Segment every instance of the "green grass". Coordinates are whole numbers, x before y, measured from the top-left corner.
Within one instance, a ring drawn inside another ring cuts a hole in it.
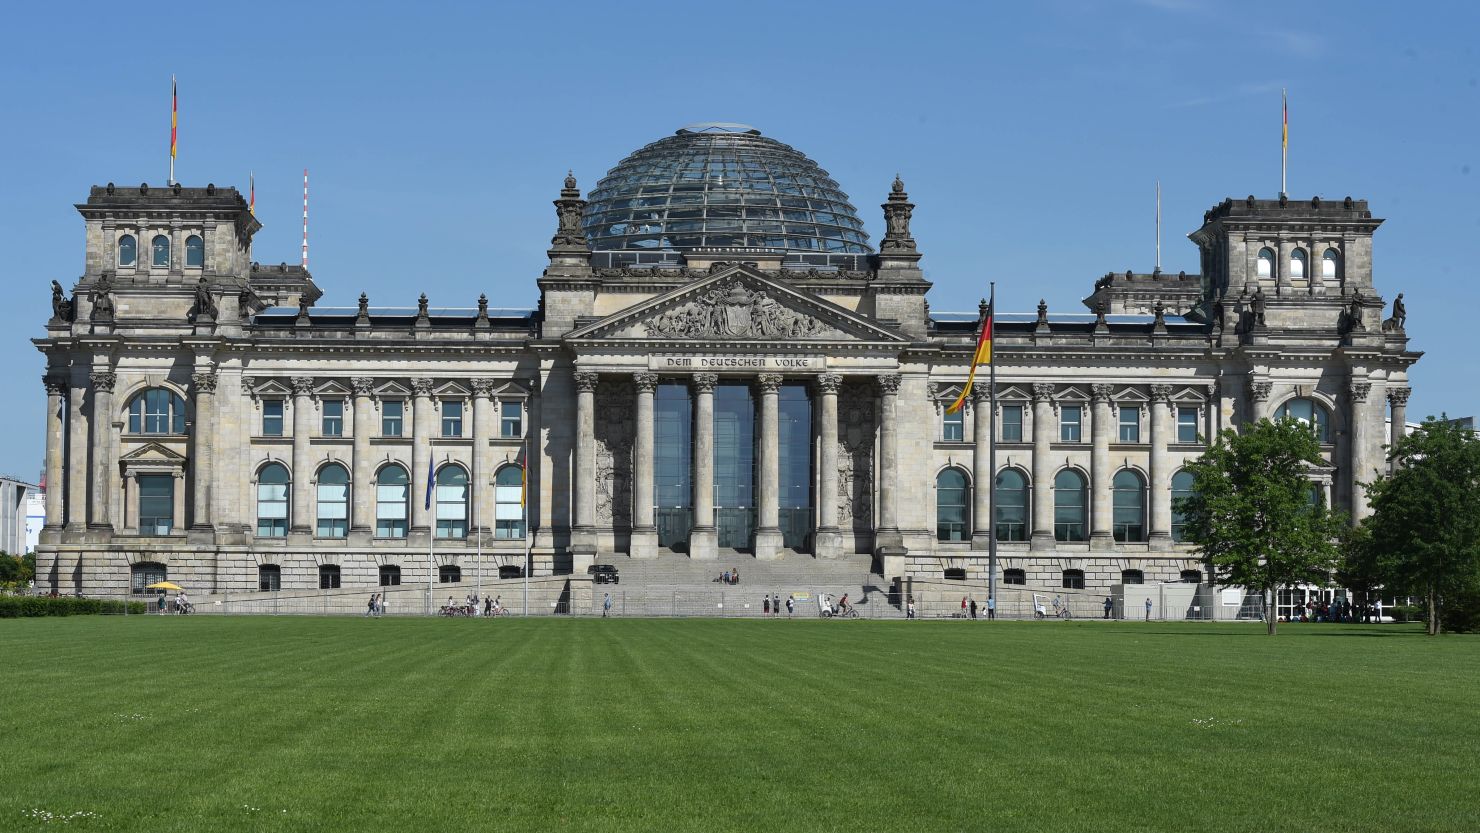
[[[885,830],[1448,831],[1476,828],[1474,779],[1480,772],[1480,641],[1466,637],[1424,638],[1415,627],[1287,625],[1271,640],[1260,626],[1106,623],[360,619],[87,617],[0,622],[0,830],[477,831]],[[63,824],[32,819],[33,811],[97,814]]]

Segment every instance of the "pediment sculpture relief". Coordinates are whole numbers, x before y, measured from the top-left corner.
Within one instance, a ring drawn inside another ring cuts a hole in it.
[[[649,336],[679,338],[744,339],[825,339],[841,337],[843,332],[818,319],[783,305],[764,290],[747,288],[742,282],[734,281],[711,289],[696,299],[669,309],[644,323]]]

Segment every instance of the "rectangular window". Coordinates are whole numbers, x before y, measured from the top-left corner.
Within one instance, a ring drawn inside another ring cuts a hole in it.
[[[382,437],[401,437],[403,433],[404,402],[399,400],[390,400],[382,402]]]
[[[1021,442],[1023,438],[1023,405],[1003,405],[1002,410],[1001,438],[1002,442]]]
[[[442,437],[462,437],[463,403],[459,400],[449,400],[441,403],[442,421]]]
[[[942,434],[942,440],[949,442],[958,442],[964,440],[964,410],[959,410],[953,414],[948,412],[943,413]]]
[[[329,437],[338,437],[343,435],[344,415],[344,402],[340,400],[325,400],[322,404],[322,436]]]
[[[1198,439],[1198,409],[1194,407],[1177,407],[1177,443],[1196,443]]]
[[[522,419],[523,403],[519,401],[506,401],[500,403],[500,414],[501,418],[500,431],[500,436],[507,438],[517,438],[523,436]]]
[[[264,400],[262,404],[262,436],[282,436],[284,429],[284,402],[280,400]]]
[[[1081,441],[1081,408],[1077,406],[1061,406],[1061,432],[1060,441],[1067,443],[1077,443]]]
[[[1140,438],[1140,409],[1136,407],[1119,407],[1119,442],[1124,443],[1140,443]]]
[[[173,493],[174,477],[170,475],[139,475],[137,479],[138,489],[139,535],[167,535],[171,533],[173,525]]]

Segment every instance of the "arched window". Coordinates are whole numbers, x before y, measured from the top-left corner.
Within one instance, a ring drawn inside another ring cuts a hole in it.
[[[1200,584],[1202,581],[1202,571],[1193,569],[1185,569],[1180,572],[1180,582],[1185,583]]]
[[[407,511],[409,491],[409,477],[404,467],[395,464],[384,466],[377,475],[376,486],[376,527],[375,536],[381,538],[405,538],[407,534]]]
[[[337,565],[326,564],[319,567],[319,585],[320,589],[337,589],[341,587],[341,568]]]
[[[1115,475],[1112,482],[1113,514],[1112,522],[1114,540],[1121,542],[1141,542],[1146,540],[1145,531],[1145,484],[1139,473],[1129,469],[1123,469]]]
[[[1083,476],[1074,470],[1066,469],[1056,476],[1054,482],[1054,527],[1055,541],[1080,542],[1086,540],[1086,482]]]
[[[995,534],[998,541],[1026,541],[1028,533],[1028,514],[1029,498],[1027,480],[1024,474],[1017,469],[1007,468],[998,473],[996,482],[995,521]]]
[[[1307,276],[1307,255],[1304,249],[1298,248],[1291,251],[1290,266],[1290,278],[1293,280],[1304,280]]]
[[[258,474],[257,493],[257,536],[262,537],[285,537],[288,529],[289,495],[291,484],[288,470],[282,464],[272,463],[263,468]]]
[[[326,538],[342,538],[347,537],[349,496],[349,472],[341,465],[334,464],[325,467],[318,473],[317,492],[317,517],[316,536]]]
[[[520,466],[513,464],[502,466],[497,472],[495,478],[495,539],[518,539],[524,537],[523,472]]]
[[[1339,276],[1339,254],[1335,248],[1327,248],[1323,254],[1322,259],[1322,277],[1326,279],[1337,279]]]
[[[1121,576],[1121,584],[1125,585],[1134,584],[1144,584],[1144,576],[1143,571],[1135,569],[1127,569],[1122,571]]]
[[[281,590],[281,570],[280,565],[264,564],[259,566],[259,591],[266,592],[274,592]]]
[[[1018,568],[1004,569],[1003,578],[1003,584],[1008,585],[1026,585],[1026,575],[1025,570]]]
[[[1067,569],[1062,572],[1062,587],[1066,589],[1085,589],[1085,578],[1083,570],[1077,569]]]
[[[1329,415],[1323,405],[1310,398],[1294,398],[1284,403],[1275,414],[1277,419],[1294,419],[1312,427],[1319,442],[1324,443],[1329,442]]]
[[[136,594],[142,594],[156,592],[146,589],[148,585],[162,582],[167,580],[167,569],[165,565],[153,562],[140,562],[130,566],[131,591]]]
[[[1273,250],[1267,247],[1260,250],[1258,254],[1257,267],[1257,277],[1262,278],[1272,278],[1273,276],[1275,257]]]
[[[968,485],[966,476],[960,469],[946,468],[939,473],[936,480],[937,524],[937,538],[941,541],[970,541],[970,532],[967,522]]]
[[[135,236],[126,234],[121,237],[118,242],[118,266],[132,266],[136,264],[137,258],[137,242]]]
[[[152,240],[152,265],[165,267],[169,266],[170,250],[170,242],[168,237],[164,235],[156,235]]]
[[[964,440],[964,410],[959,410],[953,413],[945,411],[942,416],[942,441],[957,442]]]
[[[379,586],[385,587],[390,586],[397,586],[401,584],[401,573],[399,565],[382,565],[379,569]]]
[[[466,471],[457,465],[444,465],[436,474],[436,536],[440,538],[465,538],[467,533],[468,477]]]
[[[1182,470],[1174,474],[1171,480],[1171,535],[1174,542],[1181,542],[1185,539],[1186,521],[1181,502],[1191,498],[1193,490],[1194,476],[1189,472]]]
[[[203,240],[200,236],[192,235],[186,238],[185,261],[185,266],[190,267],[203,267],[204,263],[204,251]]]
[[[132,434],[184,434],[186,413],[183,397],[165,388],[151,388],[136,394],[130,402],[128,430]]]

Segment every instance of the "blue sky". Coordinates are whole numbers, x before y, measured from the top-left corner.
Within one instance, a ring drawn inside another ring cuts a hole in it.
[[[747,122],[817,159],[852,197],[876,242],[883,222],[878,208],[896,171],[907,181],[935,310],[967,310],[995,279],[1002,309],[1030,311],[1041,296],[1057,311],[1080,311],[1094,279],[1108,271],[1150,270],[1154,255],[1154,181],[1163,182],[1163,269],[1197,271],[1196,249],[1185,239],[1206,209],[1227,196],[1275,196],[1279,188],[1279,89],[1291,90],[1290,195],[1368,198],[1383,225],[1375,249],[1377,290],[1387,299],[1405,291],[1412,347],[1428,352],[1414,370],[1410,416],[1480,414],[1470,330],[1480,312],[1474,265],[1480,261],[1480,55],[1474,42],[1480,15],[1473,4],[1056,0],[1007,6],[921,2],[572,3],[250,3],[140,9],[100,3],[27,3],[6,12],[8,44],[0,59],[8,90],[0,237],[12,277],[0,321],[12,358],[0,364],[0,381],[20,393],[0,415],[0,470],[33,479],[43,463],[43,360],[27,340],[42,334],[52,278],[70,287],[82,270],[82,224],[72,207],[92,184],[166,181],[170,73],[181,79],[181,141],[177,175],[186,185],[244,184],[257,171],[260,262],[298,259],[300,171],[312,170],[312,269],[330,305],[349,305],[364,290],[377,305],[410,305],[423,289],[436,305],[471,305],[482,291],[501,306],[531,305],[554,221],[552,200],[568,167],[587,189],[625,154],[692,121]]]

